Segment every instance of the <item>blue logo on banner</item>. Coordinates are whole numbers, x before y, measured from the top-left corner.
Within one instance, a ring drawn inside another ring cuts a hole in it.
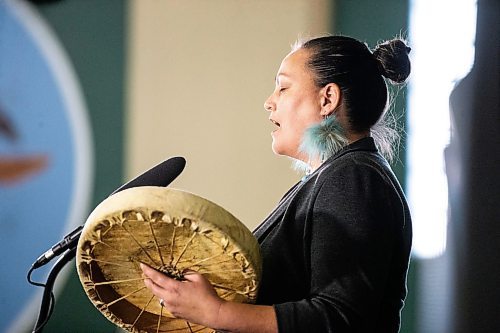
[[[83,224],[88,209],[92,176],[92,157],[89,130],[85,107],[71,68],[52,34],[34,10],[22,1],[0,0],[0,250],[2,266],[0,276],[0,332],[15,332],[35,321],[40,301],[40,289],[27,283],[26,274],[31,265],[38,257],[77,225]],[[47,272],[47,268],[41,274],[37,272],[33,275],[40,280],[44,280]],[[62,277],[57,279],[60,286]]]

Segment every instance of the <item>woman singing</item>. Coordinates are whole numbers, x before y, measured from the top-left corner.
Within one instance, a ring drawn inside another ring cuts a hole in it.
[[[404,83],[410,72],[409,49],[402,40],[396,39],[378,45],[373,52],[364,44],[352,38],[340,36],[317,37],[297,44],[283,60],[276,76],[275,89],[263,105],[276,129],[272,133],[272,149],[276,154],[291,157],[306,171],[306,176],[286,193],[276,207],[254,232],[261,247],[263,273],[256,305],[229,302],[219,298],[207,279],[196,272],[186,272],[185,281],[174,280],[142,264],[146,285],[163,303],[167,310],[177,317],[222,331],[249,332],[399,332],[400,314],[406,295],[406,281],[412,237],[411,217],[403,192],[385,157],[391,156],[394,131],[384,127],[384,116],[388,108],[388,84]]]

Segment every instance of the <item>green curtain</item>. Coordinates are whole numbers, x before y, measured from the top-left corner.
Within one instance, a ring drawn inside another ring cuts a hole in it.
[[[124,119],[124,86],[125,56],[127,1],[119,0],[97,0],[71,1],[37,1],[36,8],[54,32],[65,50],[75,70],[82,88],[84,97],[89,113],[94,143],[95,172],[92,207],[94,207],[123,182]],[[43,332],[115,332],[116,326],[107,320],[103,316],[90,302],[85,294],[78,278],[73,260],[70,264],[72,270],[61,294],[57,296],[53,314]]]
[[[378,1],[364,0],[336,0],[333,4],[332,32],[353,37],[365,42],[373,49],[380,42],[399,36],[408,37],[409,0],[382,0]],[[402,333],[415,331],[416,291],[416,273],[418,269],[418,261],[412,257],[408,279],[409,292],[402,315]],[[405,170],[404,166],[406,157],[405,150],[405,138],[403,134],[397,161],[392,164],[393,169],[405,189]],[[406,90],[404,87],[399,93],[394,107],[394,114],[399,118],[399,126],[404,127],[406,120],[405,110],[406,106]],[[397,92],[393,90],[393,94]]]

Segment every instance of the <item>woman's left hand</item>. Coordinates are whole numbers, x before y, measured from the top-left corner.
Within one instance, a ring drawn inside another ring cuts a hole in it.
[[[188,320],[188,321],[212,328],[217,328],[218,317],[220,308],[225,301],[217,295],[215,290],[207,279],[197,272],[191,271],[185,272],[184,277],[185,281],[180,281],[173,279],[162,273],[142,263],[140,266],[146,278],[144,282],[146,286],[154,295],[163,300],[163,306],[176,317]]]

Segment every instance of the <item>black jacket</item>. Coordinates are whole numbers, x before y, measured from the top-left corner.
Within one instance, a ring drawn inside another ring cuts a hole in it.
[[[348,146],[332,157],[305,180],[298,183],[287,192],[273,212],[254,232],[260,244],[263,266],[263,273],[257,303],[261,304],[274,305],[280,332],[398,332],[400,324],[400,313],[406,294],[406,281],[412,237],[411,220],[406,200],[397,180],[386,161],[377,151],[372,138],[364,138]]]

